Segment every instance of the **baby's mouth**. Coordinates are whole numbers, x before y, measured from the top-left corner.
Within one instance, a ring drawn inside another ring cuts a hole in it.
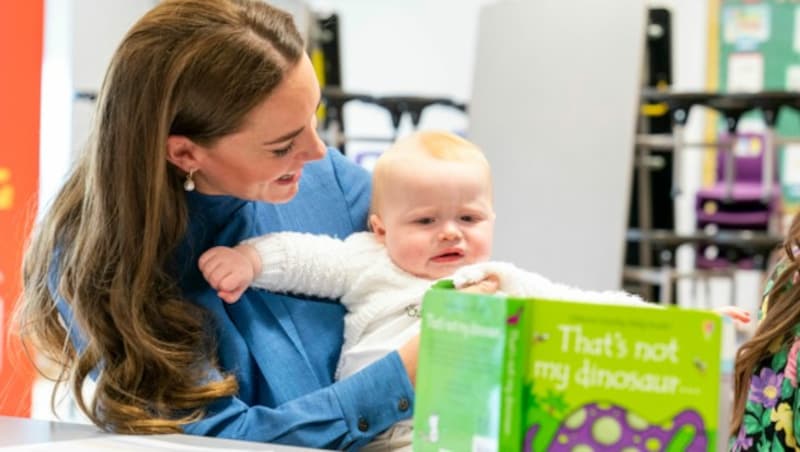
[[[437,255],[432,258],[433,261],[439,263],[445,263],[454,261],[464,258],[464,253],[460,250],[449,250]]]

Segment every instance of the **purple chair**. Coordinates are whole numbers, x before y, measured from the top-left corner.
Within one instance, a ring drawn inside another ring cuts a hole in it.
[[[735,141],[730,148],[727,144],[731,136],[727,134],[720,136],[721,145],[718,149],[716,183],[711,187],[699,190],[696,196],[697,227],[701,230],[748,230],[769,233],[780,204],[780,188],[773,168],[772,187],[768,201],[764,202],[764,189],[762,180],[766,141],[764,134],[750,133],[734,134]],[[758,268],[764,264],[765,257],[757,253],[749,253],[739,247],[720,247],[713,245],[698,246],[696,266],[702,269],[720,269],[735,266],[741,268]],[[734,158],[730,160],[728,152],[732,152]]]

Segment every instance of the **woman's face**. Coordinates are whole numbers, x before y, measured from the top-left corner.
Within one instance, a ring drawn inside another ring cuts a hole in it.
[[[321,159],[327,150],[316,132],[316,110],[320,100],[320,88],[309,59],[304,55],[296,65],[287,72],[284,78],[269,96],[249,113],[239,131],[222,137],[211,146],[206,147],[200,146],[197,155],[198,166],[194,179],[197,192],[213,195],[230,195],[243,199],[277,203],[288,202],[296,195],[304,164],[309,161]]]

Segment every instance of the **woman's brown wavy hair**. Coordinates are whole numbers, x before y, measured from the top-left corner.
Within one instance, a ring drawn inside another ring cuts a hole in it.
[[[45,217],[33,231],[23,262],[24,289],[15,320],[25,343],[33,346],[60,365],[59,383],[68,382],[80,408],[97,425],[107,430],[131,433],[179,432],[182,426],[204,416],[204,408],[215,399],[238,392],[234,376],[211,380],[209,376],[217,366],[214,340],[210,337],[208,319],[198,307],[183,299],[176,279],[169,269],[171,255],[187,230],[187,214],[180,170],[167,163],[166,144],[169,134],[182,135],[207,146],[242,126],[246,115],[269,95],[304,52],[304,45],[289,15],[260,1],[230,0],[178,0],[161,2],[131,28],[114,54],[100,92],[92,137]],[[71,324],[60,316],[47,281],[58,270],[51,283],[69,306],[74,318]],[[88,401],[80,390],[93,372],[97,372],[95,396]],[[77,350],[73,342],[78,331],[86,345]]]
[[[767,294],[768,300],[767,314],[762,320],[752,338],[740,347],[737,353],[735,370],[733,415],[730,427],[732,436],[737,434],[742,423],[752,374],[760,361],[776,353],[780,346],[788,344],[793,338],[794,327],[800,322],[800,284],[792,282],[800,269],[800,263],[797,256],[797,251],[800,247],[800,214],[793,219],[783,246],[781,270]]]

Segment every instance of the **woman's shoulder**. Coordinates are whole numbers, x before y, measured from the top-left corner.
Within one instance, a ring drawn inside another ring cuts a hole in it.
[[[341,192],[370,188],[371,178],[368,171],[334,148],[329,148],[324,158],[317,161],[309,162],[304,168],[304,174],[301,180],[301,187],[304,183],[310,187],[323,187],[329,189],[335,189]]]

